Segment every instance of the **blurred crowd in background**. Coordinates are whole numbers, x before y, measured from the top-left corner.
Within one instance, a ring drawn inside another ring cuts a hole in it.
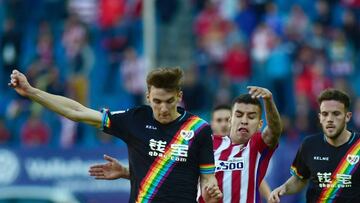
[[[190,67],[182,67],[185,71],[183,107],[209,120],[211,108],[218,104],[230,103],[235,96],[246,91],[246,85],[257,85],[265,87],[272,91],[285,125],[280,144],[270,171],[290,164],[303,137],[319,131],[316,98],[319,92],[328,87],[334,87],[345,91],[351,96],[353,117],[349,128],[358,131],[360,127],[360,0],[272,0],[155,0],[156,27],[172,26],[181,28],[174,19],[185,17],[181,8],[186,4],[191,10],[191,23],[186,25],[190,28],[191,45]],[[149,67],[144,53],[143,36],[143,0],[0,0],[0,146],[25,147],[50,146],[60,148],[103,146],[110,145],[126,146],[121,142],[93,128],[79,124],[58,116],[19,96],[7,86],[9,75],[14,67],[26,74],[31,84],[43,90],[72,98],[87,106],[96,109],[107,107],[113,110],[123,109],[144,103],[143,95],[146,90],[145,79],[146,73],[153,67]],[[288,172],[273,174],[269,177],[271,186],[275,181],[281,183],[289,177]],[[157,46],[161,46],[163,40],[178,41],[176,37],[161,35],[161,29],[157,29]],[[166,47],[165,49],[181,51],[179,47]],[[167,66],[167,64],[157,64],[154,66]]]

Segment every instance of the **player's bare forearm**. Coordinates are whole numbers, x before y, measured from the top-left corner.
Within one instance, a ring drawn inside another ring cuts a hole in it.
[[[101,127],[101,122],[102,116],[100,112],[90,109],[73,100],[62,96],[56,95],[51,94],[41,90],[34,88],[30,88],[28,93],[28,97],[32,100],[53,111],[61,115],[74,121],[86,123],[97,127]]]
[[[79,103],[66,97],[50,94],[46,92],[33,87],[29,83],[25,75],[17,70],[13,70],[10,76],[10,82],[7,84],[11,87],[19,94],[25,97],[27,97],[34,101],[55,112],[70,119],[75,121],[82,122],[99,127],[101,126],[102,116],[100,112],[87,108]]]
[[[283,129],[283,127],[280,115],[274,101],[272,97],[270,98],[264,99],[265,113],[267,125],[267,128],[265,129],[266,133],[267,138],[267,144],[272,145],[272,146],[276,145]]]
[[[283,185],[285,189],[285,193],[283,193],[287,195],[290,194],[294,194],[299,192],[302,191],[307,184],[308,181],[306,180],[301,179],[295,176],[291,176]]]
[[[269,203],[280,203],[281,197],[281,196],[285,195],[294,194],[299,192],[304,189],[305,186],[307,185],[308,181],[307,179],[301,179],[295,176],[291,176],[286,182],[272,191],[268,200]]]
[[[271,191],[270,187],[266,181],[264,180],[263,179],[259,187],[259,191],[261,195],[264,199],[268,199],[270,195]]]
[[[270,99],[264,99],[264,103],[266,116],[267,124],[273,135],[278,136],[280,136],[281,133],[283,128],[281,118],[275,103],[272,98],[268,98]]]

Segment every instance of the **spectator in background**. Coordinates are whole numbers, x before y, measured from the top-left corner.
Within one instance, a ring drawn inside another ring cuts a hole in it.
[[[231,103],[231,101],[238,93],[239,95],[239,89],[232,83],[227,74],[221,73],[219,73],[218,76],[219,77],[217,83],[215,87],[216,91],[213,92],[213,98],[212,100],[214,105],[217,105],[227,103]]]
[[[287,38],[296,42],[302,42],[304,39],[310,26],[310,20],[308,16],[306,14],[303,9],[300,5],[294,4],[291,9],[289,14],[285,22],[285,33]]]
[[[329,41],[327,38],[327,34],[325,28],[322,24],[316,22],[312,24],[310,35],[308,41],[308,45],[312,47],[316,52],[320,53],[325,51],[329,42]]]
[[[331,35],[331,39],[327,47],[330,65],[330,69],[333,76],[337,77],[342,76],[348,77],[351,76],[354,70],[353,64],[352,62],[355,56],[353,50],[354,52],[354,44],[350,44],[344,33],[341,29],[336,28],[332,31]]]
[[[323,26],[324,26],[327,31],[331,28],[332,24],[332,16],[331,7],[328,0],[318,0],[316,1],[315,2],[315,8],[316,12],[315,13],[317,14],[314,21],[319,23]]]
[[[0,117],[0,145],[7,144],[11,143],[10,142],[11,136],[9,131],[6,127],[5,121],[4,119]]]
[[[256,11],[250,6],[248,5],[250,4],[249,1],[239,1],[239,4],[237,13],[235,16],[235,17],[234,21],[237,26],[237,27],[245,36],[247,40],[251,39],[251,37],[253,34],[253,32],[255,29],[256,28],[258,19],[257,18]]]
[[[268,87],[272,90],[275,100],[278,105],[279,112],[282,114],[286,112],[288,113],[292,107],[292,102],[290,98],[293,98],[293,82],[291,66],[290,53],[288,46],[282,41],[280,37],[276,37],[274,40],[274,46],[265,65],[265,69],[264,69],[268,83]]]
[[[238,92],[245,90],[246,85],[247,86],[250,79],[251,73],[251,62],[249,54],[246,50],[246,48],[243,43],[238,42],[240,43],[234,43],[227,52],[225,56],[224,65],[224,72],[238,88]]]
[[[72,91],[71,93],[70,91],[71,97],[83,104],[88,104],[88,97],[89,85],[88,80],[91,71],[94,65],[95,61],[93,50],[88,41],[89,39],[88,33],[86,27],[79,20],[76,16],[70,16],[67,22],[63,36],[63,45],[65,49],[66,53],[66,59],[68,63],[69,67],[68,74],[69,76],[68,81]]]
[[[53,63],[54,63],[54,43],[53,34],[52,34],[50,25],[48,21],[42,21],[39,26],[38,33],[38,37],[36,47],[36,55],[42,63],[49,65]]]
[[[39,116],[33,113],[23,125],[21,128],[21,144],[26,147],[31,147],[44,146],[48,144],[50,139],[50,133],[51,133],[48,127],[45,123],[41,121]]]
[[[19,31],[15,26],[15,22],[13,18],[10,17],[5,19],[2,26],[2,30],[0,42],[0,53],[1,57],[0,61],[2,64],[3,68],[1,68],[3,71],[3,75],[4,77],[2,83],[5,84],[0,86],[0,88],[5,90],[5,86],[7,78],[5,76],[10,74],[12,70],[14,67],[18,67],[20,58],[21,35]]]
[[[184,107],[190,111],[193,112],[199,112],[205,109],[211,105],[211,102],[203,98],[209,98],[208,93],[203,83],[200,79],[197,71],[192,67],[185,71],[184,81],[183,86],[184,91],[183,98]]]
[[[346,38],[353,47],[357,52],[360,51],[360,38],[359,40],[360,33],[359,20],[358,22],[357,17],[353,10],[349,10],[351,9],[346,9],[343,13],[341,18],[342,22],[342,30],[344,31],[345,35]]]
[[[178,6],[178,0],[170,0],[172,1],[166,0],[156,0],[155,3],[156,8],[156,12],[160,20],[160,23],[165,24],[170,24],[173,20],[174,18],[177,14]]]
[[[85,23],[90,25],[95,24],[98,18],[98,14],[97,10],[98,6],[98,1],[96,0],[71,0],[67,2],[68,5],[68,9],[67,7],[69,13],[74,14],[78,16],[81,22]]]
[[[125,12],[126,2],[125,0],[100,0],[99,3],[99,23],[101,28],[105,30],[113,27],[121,21],[124,16]]]
[[[148,72],[148,66],[146,63],[145,59],[139,56],[136,51],[133,47],[128,47],[124,52],[124,57],[120,66],[120,70],[121,76],[125,89],[131,96],[133,100],[134,105],[139,105],[143,104],[144,98],[143,96],[146,90],[146,76]]]
[[[275,32],[277,36],[282,36],[284,35],[283,20],[281,14],[278,10],[278,4],[277,4],[274,2],[268,2],[266,6],[266,12],[264,16],[264,22]]]

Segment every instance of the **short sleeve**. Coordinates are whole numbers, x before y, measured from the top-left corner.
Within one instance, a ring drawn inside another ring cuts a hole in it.
[[[290,173],[294,176],[296,176],[301,179],[306,179],[310,178],[310,171],[306,164],[304,157],[305,157],[304,152],[304,145],[302,144],[298,151],[292,164],[290,169]]]
[[[265,143],[262,137],[262,136],[261,132],[256,132],[251,139],[252,139],[251,143],[249,144],[253,145],[252,148],[254,148],[261,154],[266,151],[268,152],[269,151],[273,152],[277,149],[278,145],[278,143],[275,147],[271,148]]]
[[[213,145],[212,138],[212,133],[211,129],[209,125],[206,125],[197,136],[199,136],[199,142],[200,150],[199,163],[200,173],[203,174],[214,174],[215,170],[214,159]]]
[[[110,112],[109,109],[104,109],[100,112],[102,112],[102,126],[101,130],[106,133],[113,135],[122,139],[123,139],[125,142],[129,131],[128,126],[129,126],[129,122],[131,122],[131,112],[130,110],[126,110]]]

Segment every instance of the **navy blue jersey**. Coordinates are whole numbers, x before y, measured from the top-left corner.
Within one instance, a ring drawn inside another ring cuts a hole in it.
[[[336,199],[336,202],[360,202],[360,168],[358,168],[359,164],[360,150],[360,136],[356,133],[352,133],[351,137],[348,142],[336,148],[328,143],[323,135],[308,136],[303,142],[293,162],[291,169],[291,174],[303,179],[309,179],[309,185],[306,196],[307,198],[307,202],[334,202]]]
[[[181,115],[174,121],[168,124],[162,124],[154,119],[152,109],[148,106],[141,106],[125,111],[114,112],[104,111],[103,118],[103,127],[104,132],[111,134],[120,138],[127,144],[128,148],[131,188],[130,202],[196,202],[197,186],[200,173],[205,174],[214,174],[214,160],[213,149],[210,126],[205,121],[179,107],[178,111]]]

